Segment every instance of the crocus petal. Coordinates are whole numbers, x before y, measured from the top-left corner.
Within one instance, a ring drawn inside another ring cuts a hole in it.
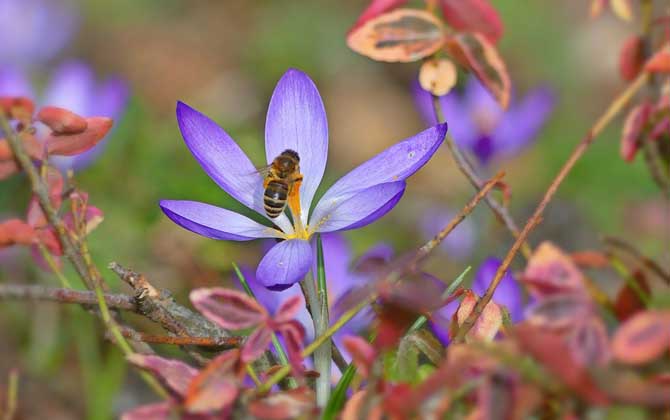
[[[509,271],[506,272],[494,293],[493,297],[493,301],[504,306],[508,309],[512,321],[516,323],[522,320],[523,316],[523,306],[521,290],[517,281]],[[491,281],[494,277],[501,264],[501,260],[497,258],[491,257],[485,260],[480,266],[474,278],[472,285],[472,290],[478,295],[484,295]]]
[[[324,106],[318,91],[312,80],[304,73],[295,69],[290,69],[280,79],[271,98],[267,114],[265,134],[267,163],[269,164],[282,152],[287,149],[295,150],[300,158],[300,168],[304,177],[300,191],[303,223],[307,223],[309,209],[316,190],[321,181],[326,165],[328,146],[328,131],[327,120]]]
[[[477,78],[472,76],[469,79],[465,87],[463,94],[464,102],[470,114],[473,115],[485,116],[487,121],[497,122],[504,113],[503,110],[489,91],[481,84]]]
[[[43,102],[45,105],[56,106],[67,109],[78,114],[85,116],[92,116],[87,114],[93,101],[92,95],[95,87],[95,82],[94,75],[91,68],[83,62],[77,61],[68,61],[57,68],[47,88]]]
[[[277,244],[264,256],[259,265],[256,272],[256,278],[266,287],[275,290],[282,290],[299,281],[307,274],[312,264],[312,250],[308,241],[297,239],[289,239],[281,242]]]
[[[28,79],[24,73],[10,66],[0,68],[0,96],[12,96],[34,98],[34,93],[31,85]]]
[[[199,202],[182,200],[162,200],[159,205],[163,211],[172,221],[186,229],[198,234],[214,239],[224,240],[243,241],[259,238],[280,237],[280,232],[275,229],[263,225],[235,212],[211,205]]]
[[[366,225],[382,217],[396,205],[404,192],[405,181],[380,184],[356,193],[351,196],[342,195],[339,201],[334,202],[328,207],[318,205],[312,217],[312,225],[314,230],[320,232],[330,232],[358,228]]]
[[[537,88],[526,96],[523,101],[514,106],[503,115],[499,123],[492,136],[495,142],[495,146],[499,154],[506,156],[513,156],[517,154],[535,138],[553,110],[555,102],[555,97],[551,90],[547,88]]]
[[[203,114],[183,103],[178,101],[177,110],[177,119],[184,140],[193,155],[207,174],[225,191],[241,203],[265,216],[265,212],[263,208],[263,178],[247,156],[227,133],[213,121]],[[272,221],[289,234],[293,232],[291,225],[286,215],[282,214]]]
[[[328,215],[344,202],[359,193],[381,184],[401,182],[413,174],[427,162],[444,140],[447,128],[447,124],[439,124],[392,146],[356,168],[340,179],[326,192],[314,209],[313,216],[309,219],[315,221],[312,225],[320,223],[324,216]],[[370,194],[379,194],[379,191],[370,190]],[[319,230],[325,232],[333,229],[324,230],[322,225]],[[348,227],[342,224],[341,228]]]

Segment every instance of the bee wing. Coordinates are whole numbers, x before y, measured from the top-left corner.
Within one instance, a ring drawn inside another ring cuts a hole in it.
[[[259,174],[263,177],[265,178],[266,176],[270,174],[271,169],[272,165],[268,165],[256,168],[257,169],[249,174]]]

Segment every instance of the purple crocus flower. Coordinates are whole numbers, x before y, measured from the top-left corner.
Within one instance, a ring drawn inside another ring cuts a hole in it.
[[[451,257],[457,260],[462,260],[470,256],[477,239],[477,234],[475,226],[471,219],[464,219],[442,242],[439,247],[446,252]],[[441,207],[432,207],[424,212],[420,221],[420,225],[422,233],[425,239],[429,239],[435,236],[440,230],[446,226],[457,213],[451,210]]]
[[[492,299],[496,304],[504,306],[509,312],[512,323],[517,323],[523,320],[524,316],[524,308],[522,292],[520,285],[516,278],[508,271],[507,271],[495,291]],[[471,287],[472,291],[480,297],[484,295],[491,281],[495,275],[502,262],[501,260],[495,257],[489,257],[480,265],[474,277]],[[435,322],[431,322],[431,328],[437,337],[445,346],[449,344],[450,340],[447,326]],[[458,309],[460,302],[454,301],[447,305],[438,312],[441,319],[450,320]]]
[[[40,106],[45,105],[55,106],[67,109],[85,117],[100,116],[108,117],[116,120],[122,116],[128,100],[129,93],[127,85],[124,81],[116,77],[109,78],[102,82],[97,82],[90,66],[80,61],[67,61],[59,66],[52,75],[43,95],[38,96],[25,73],[14,67],[8,67],[0,68],[0,96],[23,96],[34,99]],[[106,139],[104,139],[91,149],[81,154],[74,156],[55,156],[51,158],[52,163],[63,171],[70,169],[81,169],[87,166],[104,150]],[[40,130],[46,128],[38,126],[38,138]]]
[[[287,148],[297,152],[300,158],[300,166],[304,179],[299,190],[299,208],[291,209],[294,217],[291,221],[285,213],[272,220],[266,215],[263,206],[263,178],[249,159],[229,135],[208,117],[181,102],[177,106],[177,119],[184,139],[189,149],[205,171],[218,185],[234,198],[266,219],[271,225],[262,224],[240,214],[204,203],[189,201],[163,200],[159,204],[167,216],[182,227],[209,238],[224,240],[245,241],[263,238],[282,239],[268,251],[257,268],[256,277],[264,286],[276,290],[284,289],[301,280],[313,265],[312,248],[309,241],[314,234],[340,231],[362,227],[382,217],[397,204],[405,190],[405,180],[424,165],[442,143],[447,129],[446,124],[439,124],[393,146],[357,167],[332,185],[310,212],[316,190],[321,181],[325,169],[328,149],[328,132],[325,110],[317,88],[307,75],[295,69],[287,71],[279,81],[271,98],[266,120],[265,139],[266,158],[268,164]]]
[[[11,65],[26,68],[45,63],[59,53],[68,43],[76,30],[78,21],[78,14],[71,1],[59,0],[0,0],[0,62],[0,66]]]
[[[548,118],[554,106],[554,96],[548,88],[541,87],[529,92],[523,100],[511,104],[508,110],[503,110],[484,87],[472,76],[461,93],[453,91],[440,98],[443,111],[450,128],[450,132],[458,146],[473,153],[481,164],[487,164],[493,160],[513,157],[519,153],[533,141]],[[414,97],[421,116],[430,126],[437,121],[433,109],[431,94],[420,87],[416,81],[413,85]]]

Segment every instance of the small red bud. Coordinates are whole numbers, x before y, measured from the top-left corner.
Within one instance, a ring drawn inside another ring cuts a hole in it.
[[[57,134],[75,134],[82,133],[88,126],[86,119],[68,110],[62,108],[51,106],[45,106],[38,111],[37,120],[38,120],[46,125]]]

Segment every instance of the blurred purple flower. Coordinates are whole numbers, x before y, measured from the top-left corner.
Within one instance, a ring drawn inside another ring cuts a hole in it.
[[[469,151],[475,155],[481,164],[485,165],[495,159],[508,158],[517,155],[535,139],[553,109],[555,100],[553,93],[546,87],[541,87],[529,92],[523,100],[511,104],[508,110],[504,111],[476,78],[471,76],[462,93],[452,92],[440,98],[443,111],[450,128],[450,132],[459,147]],[[430,126],[437,122],[434,114],[431,94],[420,87],[419,82],[415,81],[412,88],[417,106],[422,117]]]
[[[67,109],[84,117],[101,116],[112,118],[116,121],[121,117],[127,104],[129,93],[127,85],[124,81],[116,77],[109,78],[102,82],[97,82],[92,69],[86,64],[80,61],[67,61],[59,66],[53,74],[43,94],[38,97],[26,74],[14,67],[8,67],[0,68],[0,96],[24,96],[34,99],[40,106],[45,105],[55,106]],[[53,164],[62,170],[75,169],[81,169],[89,165],[104,149],[107,139],[104,139],[93,148],[81,154],[74,156],[55,156],[51,158]],[[46,128],[38,126],[38,130]]]
[[[524,316],[524,306],[522,293],[520,285],[517,279],[507,270],[495,292],[492,299],[496,304],[504,306],[508,310],[512,322],[517,323],[523,320]],[[474,277],[471,287],[472,291],[480,297],[485,294],[489,284],[495,275],[502,262],[501,260],[495,257],[489,257],[480,265]],[[430,322],[431,328],[435,334],[445,346],[450,342],[447,326],[434,322]],[[443,307],[439,312],[440,317],[450,321],[452,317],[458,309],[461,302],[457,300]]]
[[[477,234],[475,226],[471,219],[464,219],[444,240],[440,246],[449,256],[458,260],[462,260],[470,256],[477,239]],[[448,209],[436,207],[427,210],[422,216],[420,223],[422,234],[425,239],[429,239],[433,237],[442,229],[446,226],[456,213]]]
[[[10,65],[27,68],[44,63],[54,57],[68,44],[77,28],[79,19],[77,11],[71,1],[63,0],[0,0],[0,55],[0,66]]]
[[[291,68],[280,79],[271,98],[266,120],[265,141],[267,164],[285,150],[290,148],[299,154],[301,171],[304,177],[300,191],[300,219],[294,223],[284,213],[274,219],[268,218],[263,208],[263,179],[250,160],[228,134],[209,118],[180,101],[177,106],[177,119],[186,144],[205,171],[218,185],[234,198],[275,225],[270,227],[235,212],[203,203],[190,201],[162,200],[160,205],[165,214],[176,223],[191,231],[213,239],[243,241],[264,238],[284,239],[266,253],[258,266],[256,277],[264,286],[276,290],[282,290],[301,280],[313,265],[312,247],[309,242],[313,234],[340,231],[362,227],[382,217],[396,205],[405,191],[405,180],[425,164],[441,144],[446,133],[446,124],[436,125],[391,147],[354,169],[330,187],[310,212],[316,190],[320,183],[325,169],[328,147],[328,132],[325,110],[317,88],[307,75]]]

